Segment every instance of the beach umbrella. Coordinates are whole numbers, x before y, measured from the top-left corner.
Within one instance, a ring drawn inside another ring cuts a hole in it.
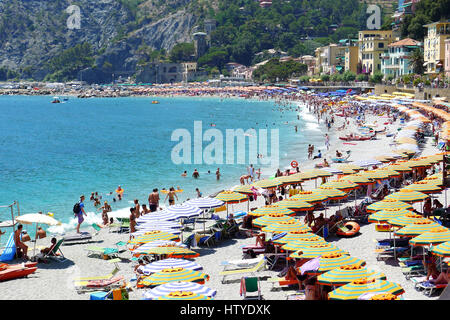
[[[420,151],[419,146],[418,148],[417,144],[399,144],[398,147],[399,149],[396,150],[401,150],[403,152],[409,151],[409,154],[414,154]]]
[[[273,241],[274,244],[280,245],[288,243],[299,239],[306,238],[313,238],[318,236],[314,234],[309,231],[305,230],[294,230],[296,231],[292,231],[288,232],[282,237]]]
[[[183,268],[187,270],[194,270],[198,271],[203,269],[203,267],[197,263],[189,260],[172,258],[167,258],[169,259],[165,259],[152,262],[143,266],[142,269],[143,273],[146,275],[164,270],[170,268]]]
[[[399,143],[408,144],[417,144],[417,143],[416,139],[415,139],[408,137],[400,137],[395,140]]]
[[[310,274],[314,274],[318,275],[323,273],[345,265],[366,265],[365,261],[342,253],[331,253],[329,254],[325,254],[319,257],[319,266],[317,270],[312,270],[306,271]]]
[[[385,167],[395,171],[400,172],[411,172],[413,169],[405,164],[399,164],[395,163]]]
[[[213,198],[209,197],[204,197],[200,198],[197,198],[186,201],[184,204],[202,209],[209,209],[221,207],[224,205],[224,202],[218,199]]]
[[[319,169],[315,169],[311,170],[308,170],[302,173],[313,178],[326,177],[334,176],[333,175],[332,173],[325,170]]]
[[[249,185],[240,185],[242,186],[238,186],[234,188],[233,187],[233,191],[244,194],[254,194],[254,191],[253,191],[251,186]]]
[[[344,164],[342,165],[338,165],[338,168],[342,170],[347,169],[353,170],[356,171],[360,171],[364,169],[363,167],[353,164]]]
[[[314,205],[311,204],[294,198],[290,198],[286,199],[276,203],[277,206],[286,208],[295,212],[304,211],[309,211],[314,209]]]
[[[441,177],[434,176],[430,176],[425,178],[421,181],[425,182],[439,186],[443,186],[443,178]]]
[[[322,274],[317,277],[318,283],[322,285],[335,286],[342,286],[352,282],[353,281],[361,279],[366,278],[381,280],[386,280],[386,275],[381,272],[377,272],[373,270],[370,270],[360,265],[345,265],[347,266],[342,266]]]
[[[300,191],[300,192],[293,196],[292,199],[297,199],[306,202],[314,204],[316,203],[320,203],[328,200],[328,196],[325,195],[318,192],[312,191]]]
[[[166,208],[164,211],[170,214],[173,214],[177,216],[177,218],[190,218],[195,217],[201,215],[202,211],[200,208],[191,205],[185,204],[176,204],[178,205],[173,205]]]
[[[413,208],[411,205],[401,201],[391,199],[387,199],[385,198],[384,200],[378,201],[367,206],[366,210],[369,212],[374,212],[389,209],[403,209],[412,210]]]
[[[384,293],[368,292],[358,297],[358,300],[372,300],[385,301],[389,301],[400,300],[400,297],[389,293]]]
[[[442,188],[441,188],[434,184],[430,183],[426,181],[419,181],[405,187],[400,190],[412,190],[420,192],[427,194],[434,193],[438,193],[442,192]]]
[[[450,257],[450,241],[448,241],[433,247],[431,250],[432,253],[441,257]]]
[[[369,171],[365,171],[360,174],[374,180],[382,180],[390,178],[390,174],[385,170],[373,170]]]
[[[193,270],[189,270],[182,268],[176,267],[178,268],[170,268],[164,269],[149,276],[145,277],[141,280],[139,284],[143,286],[154,286],[161,285],[167,283],[180,281],[187,282],[195,282],[203,285],[205,281],[209,280],[209,276],[205,274],[198,271]]]
[[[381,162],[375,159],[366,159],[368,160],[364,160],[354,161],[353,164],[362,167],[377,166],[382,164]]]
[[[416,219],[413,223],[409,224],[394,232],[394,234],[403,237],[414,237],[422,234],[435,228],[440,226],[439,224],[430,219]]]
[[[412,190],[404,189],[404,188],[399,191],[391,194],[385,197],[385,199],[390,199],[402,201],[410,203],[423,201],[424,200],[429,197],[428,195],[423,193]]]
[[[386,173],[388,176],[388,178],[398,178],[402,176],[402,173],[389,168],[389,167],[390,166],[378,169],[378,172]]]
[[[199,253],[183,247],[175,245],[161,245],[163,246],[154,247],[150,247],[144,251],[140,253],[134,253],[132,254],[136,256],[145,255],[166,255],[168,259],[169,258],[187,258],[185,259],[198,257],[200,255]]]
[[[303,180],[302,176],[299,174],[294,174],[292,175],[280,177],[278,178],[283,184],[284,185],[300,184]]]
[[[400,295],[404,293],[403,288],[397,284],[384,280],[378,280],[374,279],[362,278],[342,286],[333,291],[328,294],[328,298],[331,300],[356,300],[363,294],[370,292],[378,292],[389,293],[395,295]]]
[[[409,167],[413,168],[428,167],[432,166],[432,164],[423,159],[411,159],[406,163]]]
[[[406,209],[396,208],[389,208],[375,212],[368,217],[368,222],[373,223],[384,223],[391,219],[410,213],[411,213],[411,211]]]
[[[392,161],[392,159],[387,157],[381,156],[375,156],[375,159],[382,162],[383,163],[387,163]]]
[[[158,240],[156,241],[148,242],[139,246],[140,247],[134,248],[130,248],[130,251],[134,252],[132,253],[134,254],[143,253],[147,253],[149,249],[152,249],[156,247],[167,246],[178,246],[186,248],[188,247],[184,244],[180,242],[171,241],[165,240]]]
[[[341,170],[341,173],[338,174],[342,175],[348,175],[355,174],[357,171],[353,169],[349,168],[342,168],[338,170]]]
[[[425,218],[421,215],[411,212],[388,220],[387,223],[393,226],[399,227],[403,227],[410,224],[415,222],[416,221]]]
[[[280,179],[276,178],[272,179],[261,180],[256,182],[251,185],[253,186],[267,189],[271,188],[275,188],[282,185],[283,183]]]
[[[152,220],[154,221],[146,221],[148,222],[138,224],[136,227],[137,230],[140,230],[148,228],[160,227],[164,229],[179,229],[183,226],[178,222],[172,221],[156,220]]]
[[[295,221],[285,221],[272,224],[269,225],[263,228],[262,229],[263,232],[280,233],[294,231],[311,231],[311,229],[306,225],[297,220]]]
[[[248,214],[250,215],[259,217],[265,215],[273,213],[281,213],[287,215],[293,215],[295,212],[286,208],[287,207],[283,207],[276,205],[269,205],[265,206],[249,212]]]
[[[212,300],[211,297],[187,291],[179,291],[175,292],[172,292],[166,295],[158,297],[157,300]]]
[[[155,231],[150,231],[146,232],[143,234],[136,237],[128,242],[128,243],[133,244],[142,244],[153,241],[160,240],[173,240],[180,239],[176,235],[162,231],[158,230],[153,230]]]
[[[260,217],[252,221],[253,226],[256,226],[261,228],[267,225],[283,221],[296,221],[296,219],[286,215],[282,213],[271,213]]]
[[[349,253],[342,250],[336,246],[330,243],[319,243],[321,244],[317,244],[309,246],[305,246],[300,249],[289,256],[292,258],[305,259],[311,259],[319,257],[325,254],[338,253],[347,254]]]
[[[404,153],[408,155],[412,155],[416,153],[416,151],[411,149],[409,149],[405,147],[407,145],[402,145],[401,144],[402,148],[400,148],[394,151],[394,152],[399,153],[399,154]],[[418,149],[416,145],[413,145],[413,147]]]
[[[237,192],[229,191],[223,191],[219,193],[215,198],[224,202],[227,204],[232,203],[232,204],[237,203],[248,201],[248,197],[247,196]]]
[[[329,187],[344,191],[344,192],[348,192],[355,189],[359,188],[359,186],[358,184],[345,180],[347,179],[346,177],[339,180],[333,181],[325,183],[326,184],[320,185],[323,187]]]
[[[212,298],[216,296],[217,291],[209,288],[203,285],[193,282],[175,281],[177,282],[171,282],[160,285],[155,287],[151,289],[146,290],[143,295],[144,299],[149,300],[153,300],[159,297],[164,296],[172,292],[182,291],[183,292],[191,292],[210,297]]]
[[[327,171],[333,174],[333,175],[338,174],[338,175],[355,173],[355,171],[353,170],[345,170],[345,174],[344,171],[336,168],[326,167],[321,170]]]
[[[376,183],[376,181],[374,181],[370,178],[362,174],[353,174],[342,178],[338,181],[346,181],[351,182],[358,185],[371,185]]]
[[[181,229],[170,228],[161,226],[153,225],[149,225],[137,231],[130,234],[134,237],[141,236],[142,236],[150,232],[155,231],[161,231],[163,232],[172,234],[177,236],[181,234],[182,233]]]
[[[349,194],[345,192],[331,187],[324,186],[320,186],[320,187],[314,190],[314,191],[322,194],[326,196],[327,196],[328,200],[340,200],[345,199],[348,195]]]
[[[136,220],[137,223],[143,223],[145,222],[158,220],[165,221],[171,221],[179,219],[178,215],[166,211],[166,210],[162,210],[164,211],[154,212],[144,215],[142,215],[138,218]]]
[[[51,226],[54,226],[61,225],[61,222],[58,221],[51,216],[46,214],[40,213],[31,213],[15,217],[15,221],[22,224],[36,224],[36,232],[35,230],[36,237],[36,241],[34,242],[33,255],[34,256],[37,240],[37,232],[39,224],[43,224]]]
[[[318,236],[314,237],[310,237],[300,238],[296,240],[291,241],[283,245],[282,246],[281,248],[288,251],[297,251],[305,247],[311,246],[313,245],[324,244],[328,243],[321,237]]]
[[[410,240],[409,243],[414,246],[428,246],[435,245],[446,242],[450,241],[450,231],[448,228],[442,227],[438,227],[432,229],[417,236]]]

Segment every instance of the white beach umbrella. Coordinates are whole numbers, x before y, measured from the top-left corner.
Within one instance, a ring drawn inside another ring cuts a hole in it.
[[[137,236],[142,235],[148,232],[155,231],[161,231],[177,235],[181,234],[181,230],[179,229],[175,229],[162,227],[156,226],[149,226],[144,229],[141,229],[133,233],[130,234],[133,236]]]
[[[188,260],[184,259],[174,258],[169,258],[167,259],[159,260],[148,264],[143,267],[142,270],[144,274],[149,275],[149,274],[161,271],[165,269],[174,268],[181,268],[189,270],[194,270],[196,271],[203,270],[203,267],[199,264],[193,261]]]
[[[186,204],[177,204],[179,205],[175,205],[167,207],[164,211],[178,216],[178,218],[189,218],[201,215],[202,211],[199,207],[194,206]]]
[[[210,297],[214,297],[217,291],[209,288],[203,285],[193,282],[171,282],[161,285],[149,290],[145,291],[143,295],[144,299],[149,300],[157,299],[158,297],[166,295],[172,292],[180,291],[185,292],[192,292]]]
[[[174,221],[155,220],[153,221],[146,221],[148,222],[138,224],[136,227],[137,230],[145,229],[149,227],[159,227],[171,229],[179,229],[183,226],[179,223]]]
[[[405,149],[415,151],[415,152],[419,152],[420,150],[418,146],[413,144],[400,144],[396,147],[399,149]]]
[[[205,197],[201,197],[203,198],[197,198],[186,201],[185,204],[188,205],[202,209],[209,209],[216,208],[220,207],[224,205],[224,202],[215,198]]]
[[[170,221],[178,219],[178,216],[172,213],[171,213],[164,211],[160,211],[158,212],[152,212],[145,215],[139,217],[136,221],[139,223],[144,223],[150,221],[161,220]]]
[[[368,160],[364,160],[354,161],[352,164],[362,167],[367,167],[376,165],[380,165],[383,163],[375,159],[366,159]]]
[[[343,174],[343,171],[339,169],[335,168],[327,167],[323,168],[320,169],[328,172],[329,172],[333,174]]]

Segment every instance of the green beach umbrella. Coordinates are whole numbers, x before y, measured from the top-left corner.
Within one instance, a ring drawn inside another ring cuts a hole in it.
[[[297,251],[290,255],[291,258],[306,259],[311,259],[316,258],[325,254],[340,253],[344,254],[348,254],[349,253],[345,251],[330,243],[320,243],[322,244],[317,244],[309,246],[305,246]]]
[[[142,244],[154,241],[163,240],[174,240],[179,239],[179,237],[173,234],[158,230],[153,230],[155,231],[149,231],[142,235],[136,237],[128,242],[130,244]]]
[[[274,244],[280,245],[304,238],[318,237],[314,234],[307,230],[295,230],[297,231],[293,231],[287,232],[287,234],[286,235],[278,239],[273,241]]]
[[[417,191],[405,189],[404,188],[399,191],[391,194],[385,197],[385,199],[390,199],[411,203],[416,202],[420,202],[424,200],[429,197],[428,195]]]
[[[403,237],[414,237],[422,234],[435,228],[440,227],[440,225],[432,220],[428,219],[418,219],[412,223],[407,225],[400,229],[394,232],[394,234]]]
[[[327,254],[322,255],[319,259],[319,267],[317,270],[305,271],[310,274],[314,274],[318,275],[345,265],[365,265],[366,263],[365,261],[342,253],[333,253]]]
[[[311,229],[306,225],[302,223],[298,220],[297,219],[294,221],[285,221],[272,224],[269,225],[263,228],[262,229],[263,232],[280,233],[288,232],[293,231],[311,231]]]
[[[448,241],[446,242],[433,247],[431,250],[432,253],[441,257],[450,257],[450,241]]]
[[[284,207],[281,207],[277,205],[268,205],[263,207],[262,207],[248,213],[250,215],[260,217],[269,214],[277,214],[279,213],[287,215],[291,215],[295,214],[295,212]]]
[[[302,191],[290,198],[295,199],[314,204],[316,203],[320,203],[328,200],[328,196],[325,195],[318,192],[310,191]]]
[[[450,241],[450,231],[448,228],[442,227],[432,228],[431,230],[421,234],[410,240],[409,243],[414,246],[428,246],[435,245]]]
[[[404,209],[411,210],[413,209],[412,205],[408,204],[404,202],[392,199],[388,199],[384,199],[376,202],[371,204],[372,205],[367,206],[366,210],[369,212],[375,212],[384,210],[389,209]]]
[[[296,219],[286,215],[282,213],[271,213],[266,215],[265,215],[256,219],[252,221],[253,226],[256,226],[261,228],[267,225],[283,221],[296,221]]]
[[[347,178],[345,177],[340,180],[332,181],[322,184],[322,187],[329,187],[344,191],[344,192],[348,192],[355,189],[359,188],[360,186],[357,184],[346,180]]]
[[[368,222],[373,223],[384,223],[391,219],[410,213],[411,213],[411,211],[406,209],[394,208],[386,208],[388,209],[378,211],[372,214],[368,217]]]
[[[275,179],[271,179],[261,180],[256,182],[251,185],[253,186],[263,188],[275,188],[282,185],[284,183],[277,178],[273,178]]]
[[[328,294],[329,300],[357,300],[362,294],[372,292],[378,292],[389,293],[395,295],[400,295],[404,293],[404,289],[396,283],[389,282],[385,280],[380,280],[363,278],[344,285],[333,291]]]
[[[347,196],[348,198],[348,193],[345,192],[331,187],[321,186],[320,187],[314,190],[314,191],[322,194],[328,197],[328,200],[341,200],[346,198]]]
[[[224,202],[228,204],[231,203],[231,204],[244,202],[249,200],[247,196],[237,192],[229,191],[223,191],[219,193],[215,198]]]
[[[276,203],[277,206],[286,208],[295,212],[304,211],[309,211],[314,209],[314,205],[311,204],[301,200],[293,198],[289,198],[284,200],[283,200]]]
[[[325,273],[318,276],[317,279],[318,283],[322,285],[335,286],[342,286],[352,282],[353,281],[365,278],[384,280],[386,280],[386,275],[383,273],[370,270],[360,265],[346,265],[329,271]]]
[[[305,247],[321,244],[326,244],[327,242],[321,237],[318,236],[314,237],[310,237],[300,238],[296,240],[291,241],[283,245],[281,248],[288,251],[297,251]]]
[[[399,227],[403,227],[410,224],[415,222],[416,221],[425,218],[421,215],[416,214],[412,212],[404,215],[399,216],[388,220],[387,223],[393,226]]]
[[[428,194],[431,193],[438,193],[442,192],[442,188],[441,188],[435,184],[427,182],[428,181],[419,181],[405,187],[402,189],[408,190],[412,190]]]

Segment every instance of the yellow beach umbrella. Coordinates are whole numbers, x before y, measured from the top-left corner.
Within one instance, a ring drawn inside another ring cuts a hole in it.
[[[417,219],[416,221],[412,223],[407,225],[400,229],[394,232],[394,234],[403,237],[414,237],[424,233],[440,226],[440,225],[432,220],[428,219]]]
[[[347,192],[358,188],[361,187],[357,184],[346,180],[346,178],[342,178],[341,180],[331,181],[326,183],[321,186],[326,187],[330,187]]]
[[[315,191],[320,193],[323,194],[328,197],[328,200],[338,200],[345,199],[348,195],[349,194],[345,192],[331,187],[329,187],[322,186],[317,189],[315,189]]]
[[[252,184],[252,186],[263,188],[275,188],[283,184],[284,183],[277,178],[273,178],[275,179],[269,179],[258,181]]]
[[[295,221],[288,221],[271,224],[267,226],[262,229],[263,232],[280,233],[294,231],[311,231],[311,229],[306,225],[297,220]]]
[[[297,251],[305,247],[307,247],[320,244],[324,244],[328,243],[321,237],[317,236],[315,237],[310,237],[300,238],[296,240],[291,241],[283,245],[281,248],[288,251]]]
[[[422,215],[416,214],[412,212],[388,220],[387,223],[393,226],[399,227],[403,227],[410,224],[415,222],[424,218]]]
[[[364,169],[363,167],[357,165],[351,164],[345,164],[343,165],[338,165],[338,168],[341,170],[348,169],[356,171],[360,171]]]
[[[243,202],[248,201],[248,197],[247,196],[237,192],[229,191],[223,191],[219,193],[215,198],[224,202],[228,204],[240,203]]]
[[[409,241],[410,244],[414,246],[428,246],[435,245],[446,242],[450,241],[450,231],[448,228],[442,227],[438,227],[432,229],[417,236]]]
[[[389,178],[397,178],[402,176],[402,173],[389,168],[390,167],[384,167],[386,168],[381,168],[377,170],[380,172],[387,173]]]
[[[369,212],[374,212],[389,209],[403,209],[412,210],[413,208],[411,205],[404,202],[392,199],[387,199],[385,198],[384,200],[378,201],[367,206],[366,210]]]
[[[295,212],[284,207],[281,207],[277,205],[268,205],[263,207],[262,207],[248,213],[250,215],[260,217],[269,214],[274,214],[281,213],[287,215],[291,215],[295,214]]]
[[[338,254],[336,253],[348,254],[347,252],[330,243],[318,243],[320,244],[316,244],[309,246],[305,246],[300,249],[289,256],[292,258],[301,259],[312,259],[316,258],[325,254]],[[290,244],[292,243],[287,243]]]
[[[295,212],[304,211],[309,211],[314,209],[314,205],[311,204],[294,198],[288,198],[277,203],[276,202],[277,206],[286,208]]]
[[[312,169],[314,170],[309,170],[304,172],[304,174],[305,174],[312,177],[316,178],[323,177],[329,177],[334,175],[331,172],[323,170],[317,169]]]
[[[411,213],[411,211],[406,209],[394,208],[389,208],[387,209],[378,211],[375,213],[371,214],[368,218],[368,222],[375,223],[384,223],[391,219],[410,213]]]
[[[328,200],[327,196],[318,192],[310,191],[302,191],[290,198],[297,199],[310,203],[320,203]]]
[[[360,185],[369,185],[374,184],[377,182],[362,174],[353,174],[340,179],[342,180],[340,181],[347,181]]]
[[[363,260],[353,257],[340,253],[331,253],[329,254],[325,254],[319,257],[319,267],[317,270],[305,271],[309,274],[314,274],[318,275],[345,265],[359,265],[363,266],[367,263]]]
[[[180,238],[179,237],[173,234],[166,232],[158,230],[153,230],[155,231],[149,231],[141,235],[136,237],[128,242],[130,244],[142,244],[155,241],[162,240],[177,240]]]
[[[252,192],[251,187],[250,185],[242,185],[237,187],[232,191],[244,194],[253,194],[253,190]]]
[[[292,174],[294,175],[285,176],[278,178],[283,184],[284,185],[300,184],[303,180],[303,179],[300,174]]]
[[[154,286],[161,285],[166,283],[178,281],[189,282],[195,282],[200,284],[204,284],[210,277],[206,274],[202,273],[198,271],[185,269],[180,267],[172,268],[163,269],[162,271],[154,273],[148,277],[144,277],[140,282],[140,285],[145,286]]]
[[[390,199],[402,201],[410,203],[416,202],[420,202],[424,200],[429,197],[428,195],[417,191],[405,189],[404,188],[399,191],[391,194],[385,197],[385,199]]]
[[[415,139],[406,137],[401,137],[397,139],[397,142],[400,143],[413,144],[417,144],[417,141]]]
[[[175,292],[170,292],[169,294],[161,296],[158,297],[157,300],[212,300],[212,298],[204,295],[188,291],[173,291]]]
[[[362,278],[364,279],[359,279],[340,287],[327,295],[330,300],[356,300],[362,295],[366,293],[376,292],[380,292],[387,293],[395,295],[400,295],[404,293],[404,289],[399,285],[395,283],[389,282],[385,280],[381,280]]]
[[[442,192],[442,188],[439,187],[435,184],[430,183],[422,180],[414,183],[403,188],[403,189],[408,190],[412,190],[428,194],[433,193],[438,193]]]
[[[291,231],[289,232],[284,236],[278,239],[273,241],[273,243],[278,245],[283,244],[284,244],[297,240],[305,238],[313,238],[318,236],[314,234],[307,230],[294,230],[296,231]]]
[[[386,171],[380,170],[372,170],[370,171],[365,171],[361,173],[362,175],[367,177],[371,179],[378,180],[382,180],[390,178],[390,174],[385,170]]]
[[[279,222],[286,221],[296,221],[296,219],[281,213],[272,213],[263,216],[256,219],[252,221],[253,226],[256,226],[261,228],[267,225],[268,225]]]
[[[393,170],[399,172],[411,172],[413,169],[407,165],[405,164],[400,164],[396,163],[388,166],[386,167],[389,168],[391,170]]]
[[[432,253],[441,257],[450,257],[450,241],[448,241],[446,242],[433,247],[431,250]]]
[[[368,269],[360,265],[349,265],[343,266],[329,271],[325,273],[318,276],[317,279],[318,283],[322,285],[335,286],[342,286],[352,282],[353,281],[365,278],[384,280],[386,280],[386,275],[383,273]]]

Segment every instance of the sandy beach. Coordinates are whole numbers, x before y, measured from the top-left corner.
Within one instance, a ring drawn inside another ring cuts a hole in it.
[[[91,245],[114,248],[117,242],[129,240],[129,234],[123,233],[109,232],[108,228],[103,228],[89,243],[64,245],[60,248],[67,259],[63,262],[38,263],[38,270],[27,278],[0,282],[1,299],[33,300],[37,299],[48,300],[89,300],[89,294],[78,294],[71,283],[73,279],[79,277],[106,275],[114,269],[114,265],[100,258],[88,257],[85,249]],[[388,235],[377,232],[373,224],[361,225],[360,235],[352,238],[328,237],[327,241],[331,242],[354,257],[365,260],[369,269],[384,272],[389,280],[402,286],[405,291],[402,297],[406,300],[416,300],[437,299],[436,295],[430,298],[415,290],[413,282],[406,280],[396,260],[378,261],[374,252],[376,239],[384,238]],[[203,272],[209,275],[210,279],[204,284],[217,291],[216,300],[241,300],[239,289],[240,276],[235,277],[225,284],[221,282],[222,261],[242,259],[242,246],[255,244],[255,238],[223,240],[215,247],[192,248],[201,254],[195,261],[204,267]],[[349,118],[350,124],[342,131],[335,130],[343,124],[344,118],[336,117],[334,127],[328,132],[321,123],[323,134],[329,133],[331,146],[328,151],[323,150],[323,157],[329,161],[335,155],[335,151],[351,151],[350,161],[370,159],[389,153],[394,150],[392,137],[388,137],[384,134],[378,134],[376,140],[361,141],[346,145],[338,136],[351,132],[357,132],[357,125],[353,118]],[[131,285],[130,300],[142,299],[142,294],[147,289],[136,289],[135,282],[130,282],[134,275],[130,251],[124,250],[119,256],[122,261],[118,263],[120,269],[117,275],[123,275]],[[296,289],[284,290],[272,290],[272,283],[266,280],[271,277],[276,277],[279,271],[265,270],[260,272],[262,296],[267,300],[285,300],[288,294],[296,293]],[[421,155],[432,155],[438,151],[429,137],[423,147]],[[376,123],[383,127],[388,117],[371,115],[366,115],[365,123]],[[324,159],[318,159],[299,164],[301,172],[311,168]],[[398,118],[397,121],[387,126],[387,132],[396,132],[401,125]],[[311,180],[302,184],[304,190],[313,190],[317,182]],[[231,211],[247,210],[247,203],[234,204]],[[250,208],[264,206],[264,198],[259,196],[258,201],[251,202]],[[338,205],[328,206],[327,215],[332,215],[338,209]],[[342,207],[354,205],[354,198],[341,202]],[[40,240],[38,245],[48,245],[51,237]],[[444,204],[444,194],[439,194],[438,199]],[[92,226],[83,229],[93,233]],[[34,244],[28,243],[30,252]],[[356,200],[358,204],[362,201],[362,197]],[[223,219],[227,213],[220,212]],[[316,216],[323,211],[315,211]],[[10,263],[21,262],[23,260],[17,260]],[[209,220],[207,226],[213,223]],[[335,168],[337,164],[330,164]],[[183,233],[185,237],[190,233]],[[334,180],[335,176],[328,179]]]

